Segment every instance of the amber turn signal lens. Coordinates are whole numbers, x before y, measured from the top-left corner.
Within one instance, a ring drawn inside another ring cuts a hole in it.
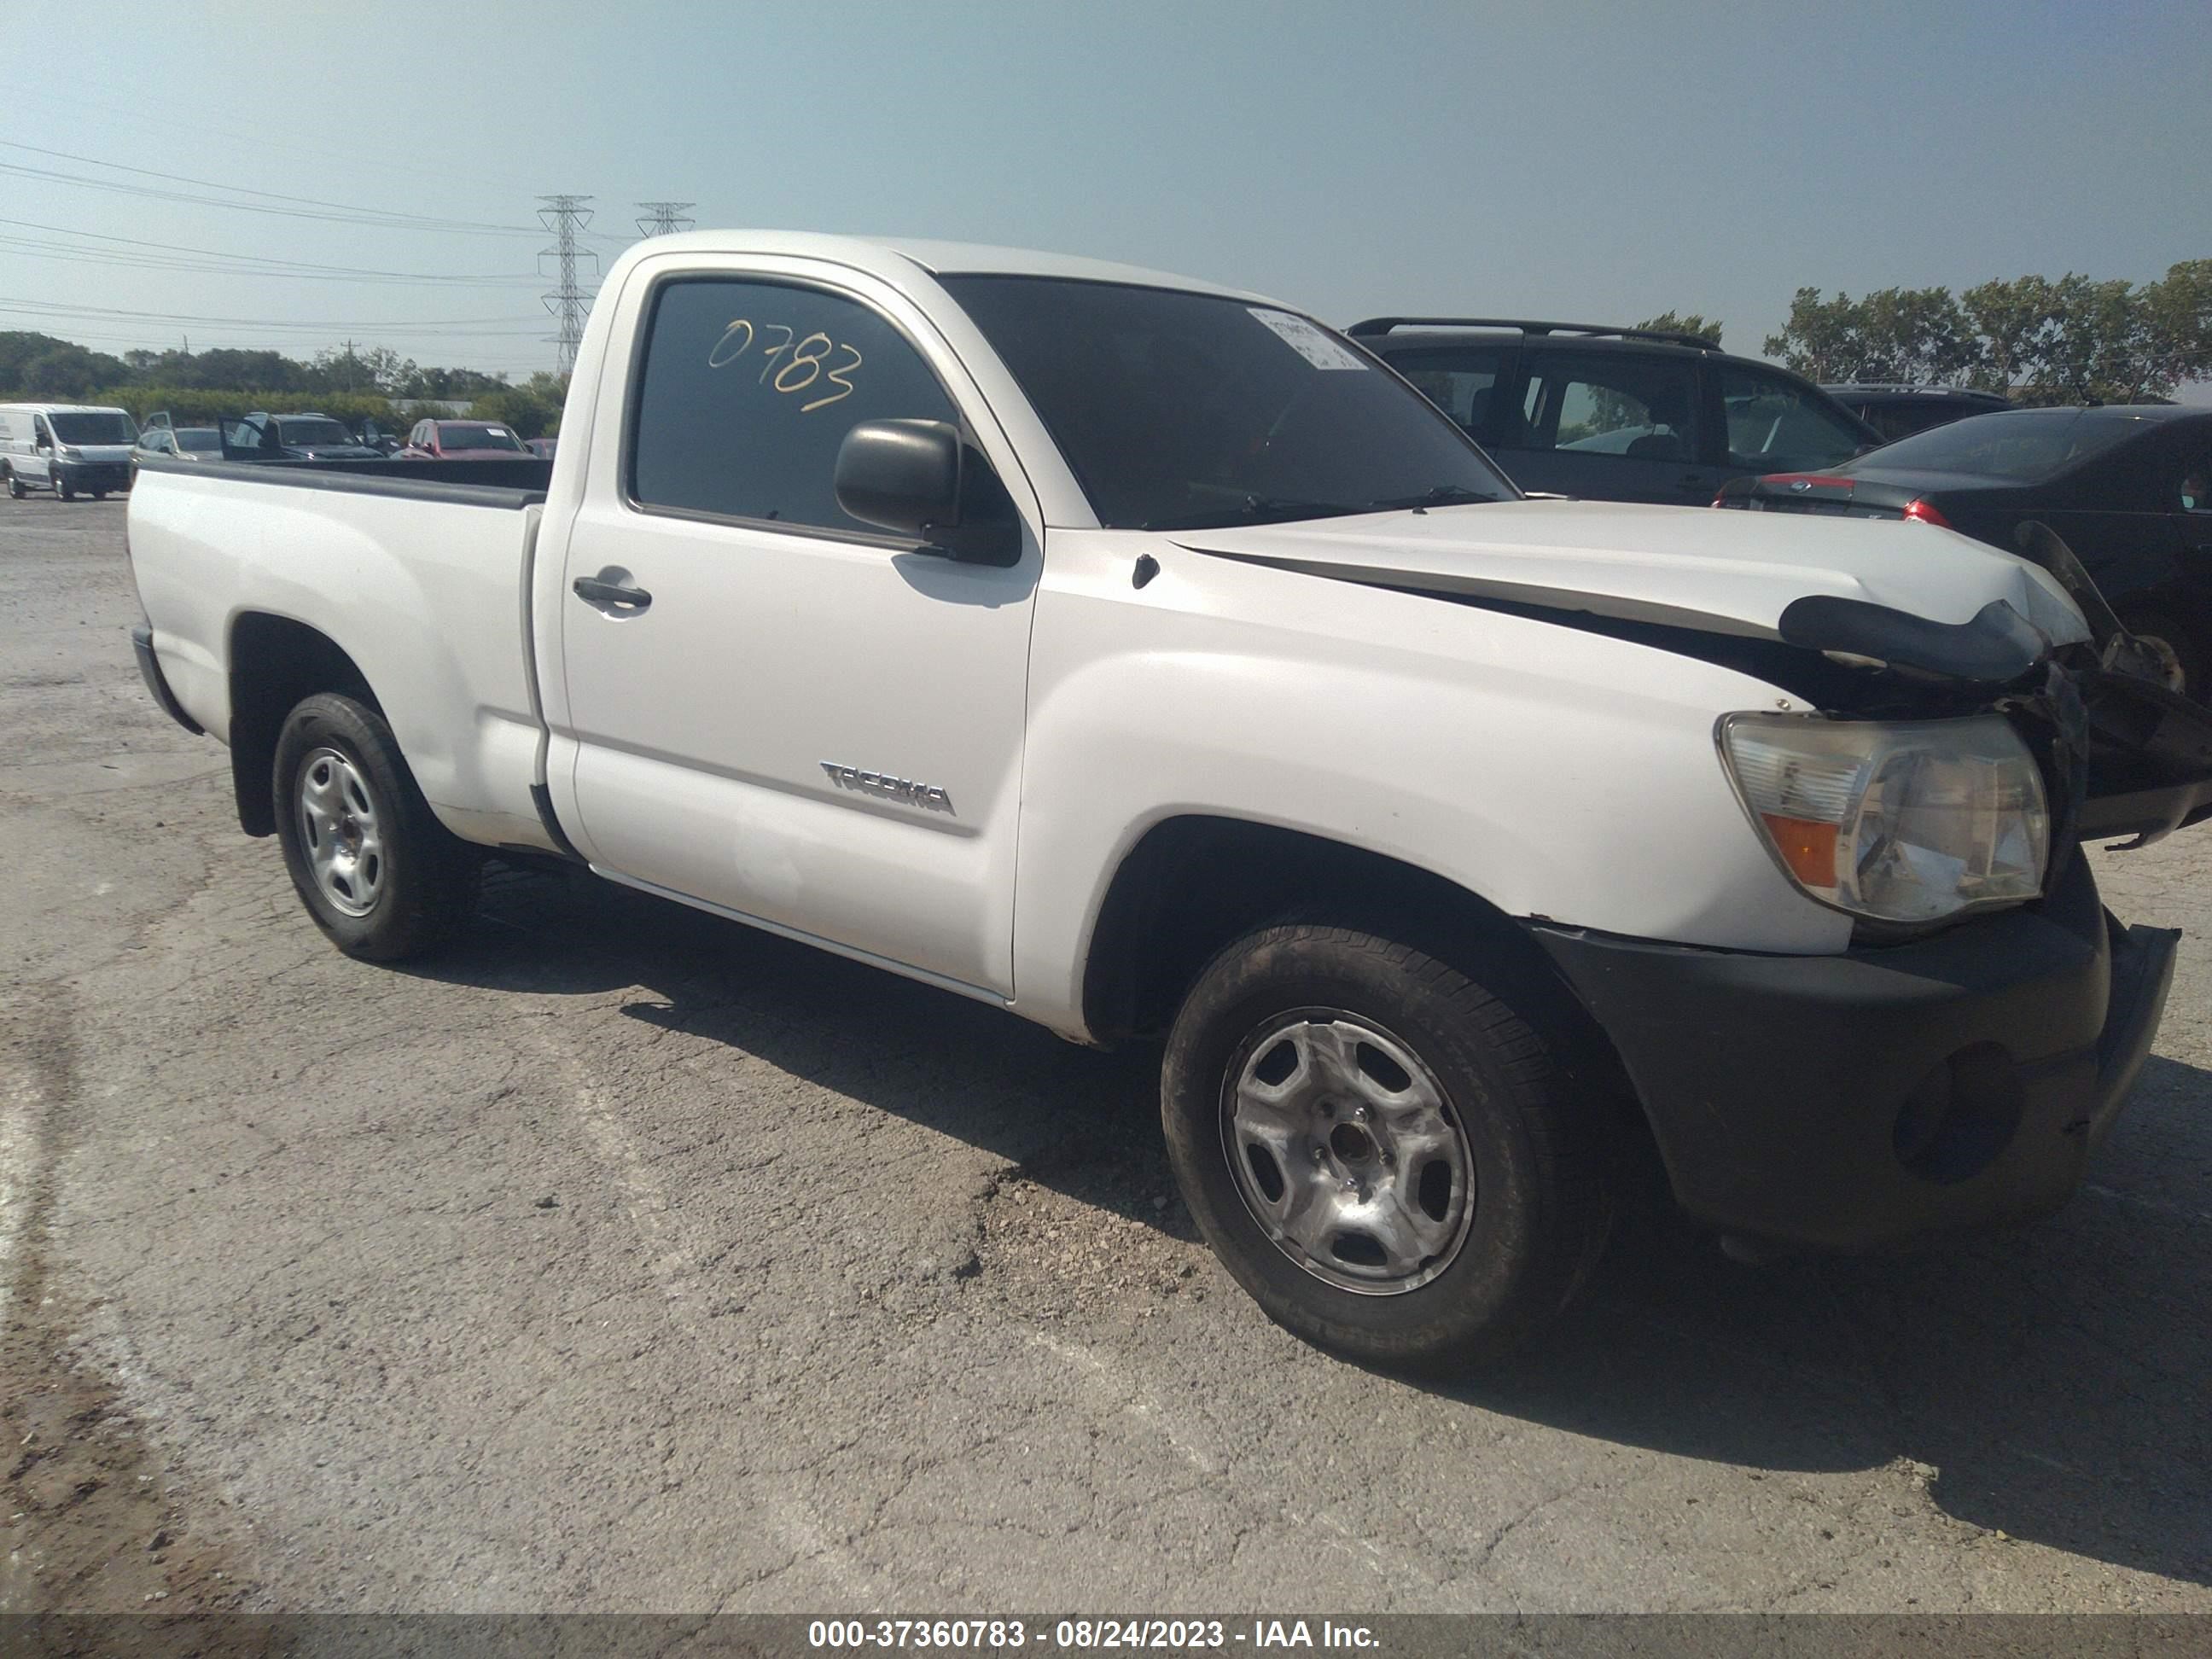
[[[1764,812],[1760,816],[1774,845],[1794,877],[1805,885],[1828,888],[1835,884],[1838,824]]]

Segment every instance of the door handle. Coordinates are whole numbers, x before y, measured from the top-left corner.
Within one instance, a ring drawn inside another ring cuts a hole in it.
[[[610,614],[631,615],[643,612],[652,603],[652,594],[641,587],[593,577],[579,577],[573,582],[573,590],[580,599]]]

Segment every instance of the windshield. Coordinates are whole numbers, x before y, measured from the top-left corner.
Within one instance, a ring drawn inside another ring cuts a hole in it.
[[[2007,411],[1970,416],[1907,436],[1863,455],[1843,471],[1850,472],[1890,469],[1959,472],[2026,482],[2045,477],[2147,429],[2148,423],[2138,417],[2093,410],[2040,410]]]
[[[477,449],[524,452],[524,446],[506,428],[481,424],[441,423],[438,428],[441,446],[447,449]]]
[[[1455,425],[1395,376],[1321,327],[1289,312],[1196,293],[1056,278],[969,276],[943,281],[1012,373],[1068,461],[1102,525],[1121,528],[1183,529],[1242,522],[1283,521],[1407,506],[1511,499],[1518,494]]]
[[[137,436],[137,428],[127,415],[113,411],[53,413],[48,417],[56,441],[65,446],[134,444]]]
[[[287,446],[317,447],[358,447],[351,434],[343,425],[335,420],[323,417],[301,419],[285,418],[278,422],[281,441]]]

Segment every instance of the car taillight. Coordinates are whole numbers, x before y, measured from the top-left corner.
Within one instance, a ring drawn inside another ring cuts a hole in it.
[[[1917,498],[1905,504],[1902,515],[1905,520],[1922,522],[1946,528],[1951,527],[1949,520],[1933,505],[1923,499]]]

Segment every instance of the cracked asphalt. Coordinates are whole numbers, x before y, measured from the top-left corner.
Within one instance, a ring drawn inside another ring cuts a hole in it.
[[[1551,1346],[1507,1371],[1445,1389],[1370,1375],[1270,1327],[1195,1243],[1159,1151],[1151,1054],[1094,1055],[988,1009],[583,878],[498,873],[461,949],[410,970],[355,964],[326,948],[294,901],[273,845],[236,832],[222,749],[168,724],[137,682],[120,503],[0,502],[0,1264],[10,1474],[0,1610],[693,1611],[2212,1610],[2212,833],[2098,862],[2123,917],[2189,929],[2158,1052],[2080,1199],[2041,1227],[1910,1258],[1741,1267],[1662,1218],[1636,1222]]]

